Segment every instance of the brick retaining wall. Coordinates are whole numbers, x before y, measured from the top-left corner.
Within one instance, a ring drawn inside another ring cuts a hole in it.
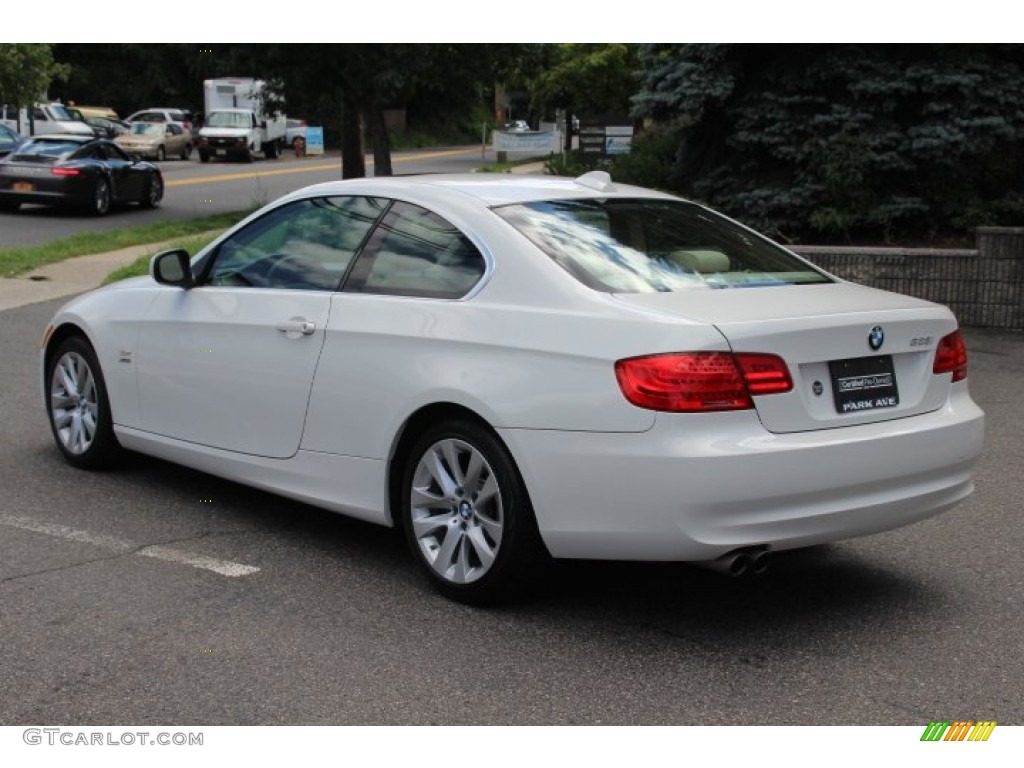
[[[1008,227],[983,227],[976,230],[976,249],[923,249],[822,246],[791,246],[792,250],[839,277],[874,287],[915,296],[947,305],[954,311],[963,326],[1024,330],[1024,228]]]

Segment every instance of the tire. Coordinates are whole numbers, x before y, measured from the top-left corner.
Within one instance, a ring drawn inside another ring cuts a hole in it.
[[[193,149],[191,143],[186,143],[180,155],[180,160],[189,160],[191,156]]]
[[[162,162],[166,160],[166,154],[165,147],[161,145],[158,148],[156,154],[156,162]]]
[[[491,604],[518,596],[538,578],[547,560],[524,483],[505,445],[489,430],[473,421],[451,420],[430,427],[415,441],[404,463],[401,485],[400,522],[414,558],[436,590],[452,600],[473,605]]]
[[[108,467],[115,463],[122,451],[113,432],[111,411],[104,379],[92,346],[80,336],[71,336],[60,343],[49,356],[46,372],[47,414],[54,438],[66,461],[76,467],[94,469]]]
[[[203,163],[208,163],[210,159],[209,154],[204,152],[200,150],[199,154],[200,162]]]
[[[275,140],[274,142],[268,142],[264,147],[264,154],[267,159],[276,159],[279,153],[278,149],[278,145]]]
[[[109,212],[111,204],[111,192],[109,182],[104,178],[99,178],[95,184],[91,208],[92,212],[98,216],[103,216]]]
[[[162,200],[164,192],[164,186],[162,178],[159,174],[154,173],[151,177],[144,198],[140,201],[140,205],[145,208],[154,209],[158,207]]]
[[[243,156],[243,161],[247,163],[254,163],[254,154],[252,144],[246,150]]]
[[[20,207],[20,202],[9,202],[5,201],[0,203],[0,212],[16,213]]]

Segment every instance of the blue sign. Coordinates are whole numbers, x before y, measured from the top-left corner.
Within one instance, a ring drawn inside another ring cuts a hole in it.
[[[309,155],[322,155],[324,152],[324,147],[323,128],[310,126],[306,128],[306,153]]]

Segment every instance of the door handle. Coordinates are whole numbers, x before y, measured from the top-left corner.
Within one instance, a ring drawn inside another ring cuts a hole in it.
[[[300,335],[312,335],[316,328],[315,323],[300,317],[294,317],[277,324],[276,329],[279,331],[289,335],[293,334]]]

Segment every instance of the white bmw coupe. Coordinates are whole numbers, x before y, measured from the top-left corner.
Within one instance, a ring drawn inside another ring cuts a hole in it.
[[[883,531],[932,516],[968,496],[983,439],[983,414],[967,392],[967,354],[953,314],[943,306],[838,280],[751,230],[700,205],[657,192],[614,184],[603,171],[578,178],[451,176],[364,179],[322,184],[297,191],[253,214],[194,257],[172,250],[153,257],[150,276],[128,280],[76,298],[58,311],[46,332],[42,355],[44,399],[57,446],[70,463],[87,468],[109,464],[127,448],[403,531],[416,560],[441,593],[472,604],[493,601],[519,589],[548,557],[703,562],[735,574],[764,568],[769,553]]]

